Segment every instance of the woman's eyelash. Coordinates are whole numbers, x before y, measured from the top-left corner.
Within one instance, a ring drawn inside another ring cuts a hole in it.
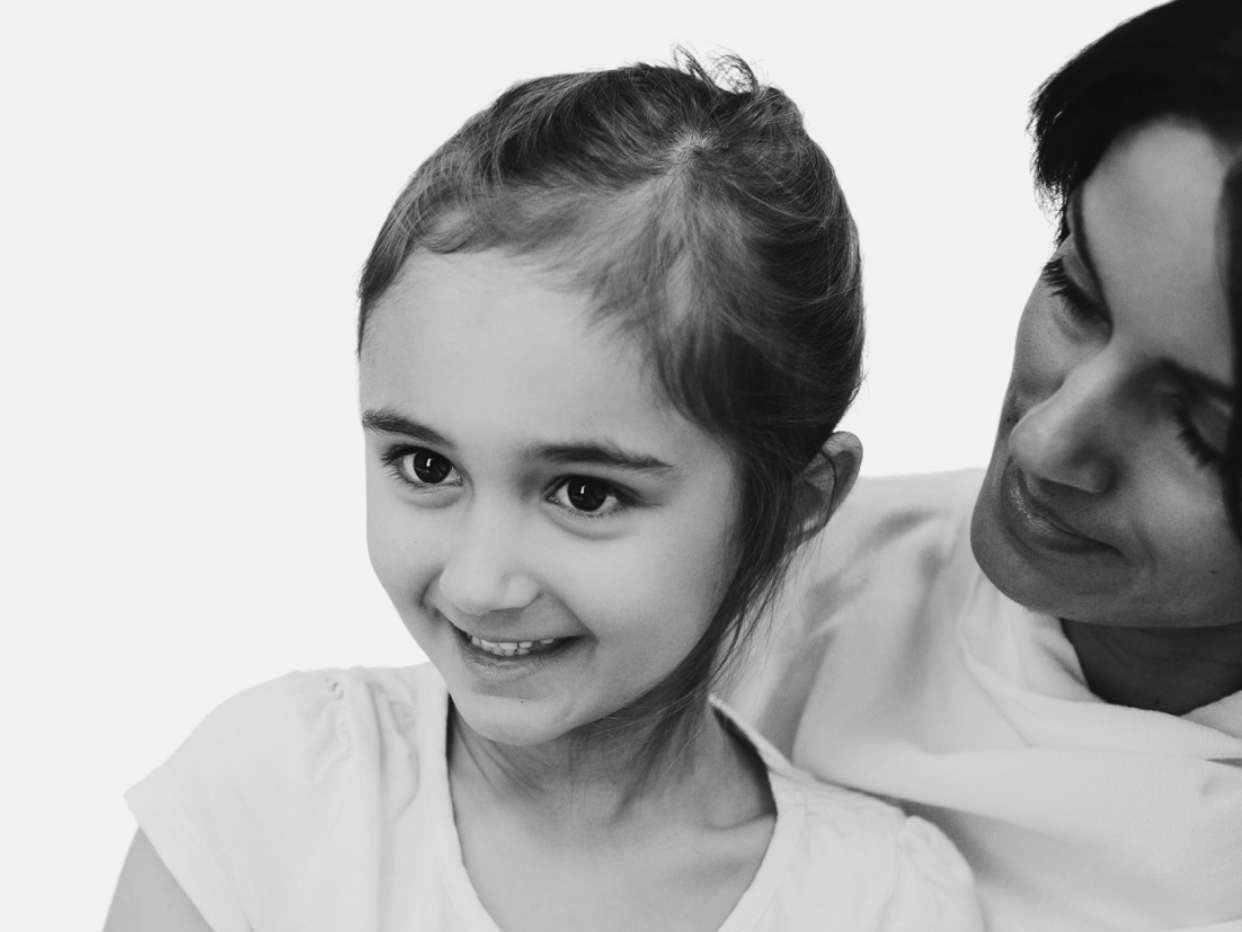
[[[1063,260],[1055,257],[1045,264],[1042,273],[1042,279],[1055,296],[1061,299],[1074,317],[1091,322],[1097,322],[1106,319],[1100,309],[1065,272]]]
[[[1046,263],[1042,272],[1042,279],[1052,293],[1062,300],[1069,311],[1074,317],[1088,323],[1097,324],[1108,321],[1107,315],[1066,273],[1062,259],[1058,257]],[[1178,427],[1178,440],[1200,467],[1219,469],[1224,459],[1223,455],[1205,442],[1195,426],[1184,400],[1179,400],[1172,410]]]
[[[1205,442],[1196,429],[1190,416],[1189,411],[1184,401],[1179,401],[1172,410],[1178,425],[1178,439],[1201,467],[1208,468],[1219,468],[1223,462],[1224,456]]]

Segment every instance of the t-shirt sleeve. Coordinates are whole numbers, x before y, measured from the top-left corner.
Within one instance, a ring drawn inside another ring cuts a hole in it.
[[[891,887],[881,909],[881,920],[877,928],[883,932],[981,932],[984,928],[971,871],[963,857],[939,829],[919,817],[908,817],[894,838],[895,852]]]
[[[175,879],[215,932],[246,932],[262,925],[263,917],[296,892],[287,888],[290,879],[305,874],[296,868],[320,846],[331,826],[347,774],[339,764],[350,755],[351,735],[342,700],[342,683],[324,673],[295,673],[247,690],[223,703],[198,726],[171,758],[126,793],[126,800],[139,825]]]

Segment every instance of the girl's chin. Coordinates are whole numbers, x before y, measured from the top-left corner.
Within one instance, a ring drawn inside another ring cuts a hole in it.
[[[526,702],[471,694],[453,698],[454,719],[467,736],[493,744],[511,748],[532,749],[553,746],[569,734],[570,729],[554,709],[545,707],[545,703]]]

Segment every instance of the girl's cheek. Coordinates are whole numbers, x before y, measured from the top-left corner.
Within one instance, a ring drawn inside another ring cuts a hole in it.
[[[401,502],[375,502],[368,508],[367,537],[368,550],[372,567],[383,586],[393,596],[425,583],[426,578],[434,573],[437,561],[441,559],[437,542],[444,539],[421,512]]]

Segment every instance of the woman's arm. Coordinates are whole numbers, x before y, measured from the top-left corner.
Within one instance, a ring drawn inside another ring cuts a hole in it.
[[[212,932],[211,928],[171,874],[143,832],[138,830],[125,860],[103,932]]]

